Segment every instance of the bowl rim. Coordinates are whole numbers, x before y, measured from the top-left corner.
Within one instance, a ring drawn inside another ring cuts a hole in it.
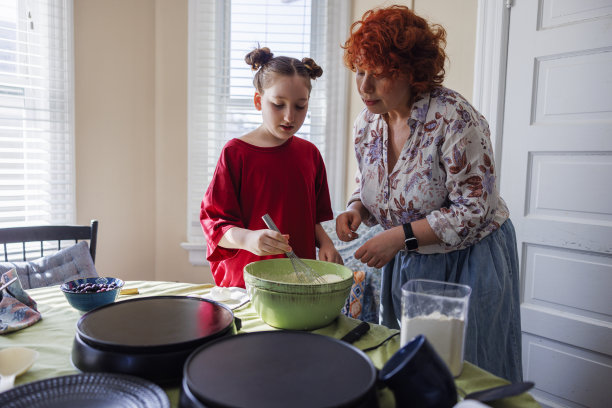
[[[254,291],[266,292],[272,294],[298,296],[320,296],[324,295],[329,296],[334,295],[338,296],[344,293],[348,298],[352,284],[344,286],[334,287],[326,286],[326,291],[316,290],[304,291],[303,288],[307,287],[316,288],[325,285],[316,285],[300,284],[291,286],[287,285],[282,286],[284,290],[275,290],[275,288],[260,286],[255,286],[245,282],[248,291],[250,289]],[[295,286],[299,286],[303,290],[299,291],[291,291]]]
[[[251,262],[244,266],[243,271],[245,278],[245,285],[247,276],[257,280],[288,288],[291,287],[299,288],[310,287],[328,287],[333,286],[344,287],[350,279],[352,286],[352,282],[354,279],[354,271],[347,267],[347,266],[326,261],[307,259],[303,259],[308,263],[318,263],[333,264],[345,269],[351,274],[348,277],[336,282],[321,284],[314,284],[294,282],[280,282],[276,280],[267,279],[250,273],[247,269],[250,265],[257,263],[265,263],[269,261],[277,262],[280,261],[287,262],[291,265],[291,260],[287,258],[274,258],[270,259],[260,260]]]
[[[73,292],[67,288],[68,283],[75,282],[81,280],[87,280],[92,279],[96,280],[107,279],[112,279],[118,284],[113,290],[109,291],[105,291],[104,293],[110,292],[114,292],[121,289],[125,285],[125,281],[119,278],[109,277],[85,277],[83,278],[72,279],[64,282],[60,285],[60,289],[63,293],[67,294],[76,295],[89,295],[94,294],[99,292],[87,292],[83,293]]]

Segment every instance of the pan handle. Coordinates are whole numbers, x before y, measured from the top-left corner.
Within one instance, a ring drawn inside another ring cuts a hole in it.
[[[236,330],[236,332],[240,331],[242,327],[242,323],[240,318],[236,317],[234,317],[234,323]]]
[[[370,330],[370,326],[369,323],[364,321],[357,326],[351,330],[344,336],[340,340],[344,341],[351,344],[358,340]]]

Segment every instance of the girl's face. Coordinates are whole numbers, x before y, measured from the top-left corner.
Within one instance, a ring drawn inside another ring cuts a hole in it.
[[[410,89],[410,82],[406,79],[393,79],[377,75],[376,73],[356,68],[356,82],[359,93],[368,110],[375,114],[385,114],[391,112],[397,112],[403,114],[411,108],[408,105],[411,96]]]
[[[305,120],[308,108],[309,94],[309,90],[306,84],[307,79],[303,78],[298,75],[291,76],[278,76],[268,88],[264,89],[263,95],[256,91],[254,101],[256,109],[262,111],[263,123],[262,127],[267,137],[270,137],[269,141],[280,144],[285,142],[299,130]]]

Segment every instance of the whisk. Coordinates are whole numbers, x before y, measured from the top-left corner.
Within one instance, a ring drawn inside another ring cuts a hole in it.
[[[299,282],[308,284],[313,283],[323,284],[327,282],[311,268],[304,262],[292,251],[285,253],[290,260],[294,269],[296,275]],[[267,226],[271,229],[280,233],[278,228],[269,215],[270,214],[265,214],[262,218]]]

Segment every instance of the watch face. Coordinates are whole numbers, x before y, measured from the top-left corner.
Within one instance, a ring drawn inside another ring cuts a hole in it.
[[[412,237],[405,240],[405,245],[407,250],[413,250],[418,248],[418,243],[416,238],[414,237]]]

